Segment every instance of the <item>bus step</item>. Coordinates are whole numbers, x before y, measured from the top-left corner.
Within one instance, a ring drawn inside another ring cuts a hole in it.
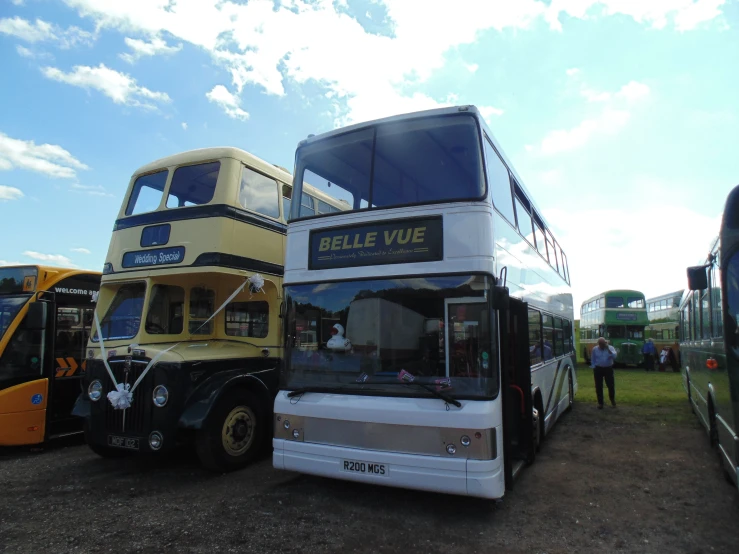
[[[512,475],[513,480],[516,480],[521,473],[526,464],[524,460],[517,460],[513,462]]]

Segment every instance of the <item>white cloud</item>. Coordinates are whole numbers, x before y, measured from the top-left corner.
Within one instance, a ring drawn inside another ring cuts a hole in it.
[[[15,37],[30,43],[49,42],[58,44],[61,48],[66,49],[82,44],[89,45],[94,42],[95,36],[91,33],[74,26],[63,29],[58,26],[39,19],[33,22],[17,17],[0,19],[0,33]]]
[[[301,85],[308,83],[318,84],[328,92],[333,106],[334,124],[341,124],[442,105],[445,100],[417,92],[419,87],[447,62],[446,54],[450,49],[475,42],[480,33],[488,30],[523,29],[545,17],[555,29],[561,26],[558,16],[584,17],[597,5],[604,14],[625,14],[640,22],[655,25],[661,18],[674,17],[682,28],[688,28],[699,16],[705,19],[720,13],[718,7],[711,11],[709,3],[721,0],[698,0],[703,9],[689,8],[694,0],[654,0],[650,3],[630,0],[555,0],[551,6],[544,0],[491,1],[487,0],[459,0],[451,10],[446,0],[384,0],[387,18],[393,29],[393,37],[368,32],[334,0],[285,0],[276,7],[274,0],[251,0],[247,3],[230,0],[160,0],[145,2],[111,2],[107,0],[63,0],[83,16],[92,18],[97,26],[150,37],[166,35],[202,48],[230,73],[232,84],[229,94],[236,101],[245,86],[256,86],[273,95],[284,95],[286,83]],[[231,117],[241,117],[237,111]]]
[[[650,92],[650,88],[645,84],[634,81],[632,81],[623,86],[617,94],[619,96],[631,101],[647,96]]]
[[[23,6],[25,0],[11,0],[12,3],[16,6]]]
[[[249,118],[249,114],[240,107],[240,103],[238,98],[228,91],[226,87],[222,85],[217,85],[209,92],[205,94],[208,100],[220,106],[229,117],[244,121]]]
[[[187,130],[188,126],[189,125],[185,122],[182,122],[181,125],[183,130]]]
[[[89,249],[80,247],[78,248],[71,248],[70,250],[73,252],[84,254],[91,254],[91,252]]]
[[[94,196],[107,197],[114,197],[114,195],[110,193],[103,187],[99,185],[95,186],[83,185],[75,183],[70,185],[70,189],[74,192],[83,193]]]
[[[72,268],[77,267],[68,257],[60,254],[48,254],[32,251],[24,251],[23,255],[42,262],[60,266],[68,267]]]
[[[158,108],[151,102],[166,103],[172,101],[166,93],[152,91],[145,87],[139,86],[134,78],[129,75],[111,69],[101,63],[98,67],[80,66],[74,66],[73,71],[66,73],[54,67],[43,67],[42,72],[48,78],[60,82],[86,89],[96,89],[110,98],[116,103],[153,110]]]
[[[29,58],[33,58],[35,56],[33,52],[27,48],[20,45],[16,45],[16,50],[19,55],[23,57]]]
[[[551,155],[583,147],[595,134],[614,134],[626,125],[631,115],[628,111],[610,109],[593,118],[587,118],[571,129],[550,131],[542,141],[540,147],[541,154]]]
[[[504,110],[490,106],[479,106],[478,108],[480,112],[488,124],[492,125],[492,120],[493,116],[499,116],[503,114]]]
[[[23,192],[19,189],[10,186],[0,185],[0,202],[19,199],[24,196]]]
[[[578,68],[569,68],[571,69],[567,69],[566,72],[567,76],[575,76],[577,75],[582,71]]]
[[[36,145],[34,141],[28,141],[11,138],[0,131],[0,170],[23,169],[39,172],[52,177],[67,178],[74,178],[76,174],[75,170],[85,170],[90,168],[78,160],[67,151],[58,145],[46,144]]]
[[[630,17],[638,23],[646,24],[657,29],[665,28],[671,19],[674,23],[675,28],[680,31],[686,31],[694,29],[700,24],[717,18],[722,15],[721,7],[725,4],[725,0],[644,0],[640,1],[630,0],[553,0],[546,14],[546,18],[552,29],[561,30],[562,26],[559,19],[562,14],[566,14],[573,18],[584,19],[597,15],[608,16],[620,14]]]
[[[651,89],[646,85],[633,80],[614,93],[596,91],[584,86],[580,90],[580,94],[590,102],[597,102],[605,104],[600,113],[587,117],[570,129],[559,129],[551,131],[543,138],[538,148],[539,152],[544,155],[552,155],[581,148],[597,135],[613,135],[625,127],[631,118],[631,112],[619,100],[625,100],[630,107],[635,102],[649,95]],[[536,151],[537,149],[526,146],[526,151]]]
[[[708,244],[719,231],[720,216],[711,217],[700,214],[687,207],[670,203],[670,189],[643,182],[645,192],[655,188],[661,192],[652,196],[659,199],[660,212],[683,223],[670,229],[670,240],[680,245],[680,249],[672,249],[667,256],[655,234],[644,234],[644,222],[655,221],[654,200],[632,204],[627,212],[617,206],[607,207],[591,206],[587,211],[587,218],[593,225],[589,231],[583,231],[582,220],[572,217],[572,212],[567,209],[544,210],[544,215],[567,256],[571,274],[576,316],[583,300],[605,290],[623,288],[640,289],[648,298],[686,287],[685,267],[697,264],[708,251]],[[608,271],[592,262],[594,255],[603,255],[607,259]]]
[[[169,55],[176,53],[182,49],[182,44],[175,46],[169,46],[164,40],[159,37],[153,37],[150,42],[143,40],[130,38],[126,37],[124,40],[126,44],[132,51],[131,53],[124,53],[119,56],[126,62],[133,64],[139,59],[146,56]]]
[[[475,73],[479,69],[479,65],[475,63],[471,63],[473,64],[464,64],[464,67],[471,73]]]
[[[0,267],[3,266],[8,266],[23,265],[22,262],[16,261],[9,261],[0,259]]]

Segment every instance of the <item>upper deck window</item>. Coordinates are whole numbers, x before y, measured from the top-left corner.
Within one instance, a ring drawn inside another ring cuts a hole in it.
[[[175,170],[169,190],[166,206],[170,208],[207,204],[213,198],[221,162],[210,162],[208,163],[180,167]]]
[[[645,307],[644,300],[643,298],[637,297],[629,297],[627,300],[627,304],[629,308],[643,308]]]
[[[624,300],[622,297],[608,297],[606,300],[606,308],[625,308]]]
[[[338,200],[345,200],[353,210],[480,198],[484,193],[484,185],[478,128],[474,118],[465,114],[450,116],[421,118],[393,123],[387,123],[332,137],[301,147],[297,154],[297,169],[294,181],[297,193],[302,193],[302,183],[306,182]],[[316,206],[305,206],[303,210],[294,202],[292,218],[316,214]]]
[[[159,207],[168,176],[168,170],[165,169],[160,171],[138,177],[135,182],[127,206],[125,214],[130,215],[154,211]]]
[[[279,218],[279,195],[277,182],[275,180],[256,172],[249,168],[244,166],[242,172],[241,183],[239,197],[240,202],[243,207],[273,218]]]

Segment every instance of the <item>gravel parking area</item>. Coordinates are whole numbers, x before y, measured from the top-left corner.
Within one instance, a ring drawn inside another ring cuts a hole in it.
[[[570,552],[739,552],[739,493],[725,481],[718,462],[698,424],[665,423],[635,406],[597,411],[592,404],[579,401],[548,436],[535,465],[527,469],[510,494],[499,504],[473,499],[370,486],[298,475],[273,469],[269,457],[240,472],[220,476],[201,469],[193,453],[179,451],[165,459],[116,461],[97,458],[80,440],[58,444],[39,452],[28,449],[0,450],[0,550],[7,552],[480,552],[547,553]]]

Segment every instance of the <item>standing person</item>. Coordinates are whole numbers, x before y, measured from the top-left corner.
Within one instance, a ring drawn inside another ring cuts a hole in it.
[[[598,346],[591,351],[591,366],[594,371],[595,386],[598,403],[598,409],[603,409],[603,380],[605,379],[609,394],[609,398],[613,407],[616,408],[615,395],[615,387],[613,366],[616,356],[616,352],[614,348],[606,343],[605,338],[601,337],[598,340]]]
[[[648,338],[645,342],[642,348],[642,352],[644,356],[645,371],[654,371],[654,365],[655,357],[657,353],[656,348],[651,338]]]

